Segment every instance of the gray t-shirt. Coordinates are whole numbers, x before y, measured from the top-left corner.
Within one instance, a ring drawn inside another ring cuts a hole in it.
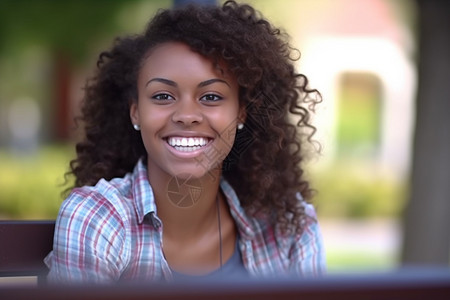
[[[248,273],[244,266],[240,250],[239,249],[238,244],[239,239],[236,237],[236,244],[235,249],[232,255],[222,266],[222,267],[204,275],[192,275],[188,274],[180,273],[176,271],[172,270],[173,279],[176,281],[197,280],[208,279],[220,279],[227,278],[248,277]]]

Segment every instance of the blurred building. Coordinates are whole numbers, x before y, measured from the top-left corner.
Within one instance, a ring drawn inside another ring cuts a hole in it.
[[[316,88],[322,93],[324,102],[319,107],[317,115],[318,137],[324,148],[324,163],[337,159],[366,161],[375,166],[378,171],[402,177],[408,173],[410,163],[414,117],[414,101],[416,86],[416,76],[413,58],[414,52],[414,41],[410,26],[402,15],[413,11],[411,3],[403,1],[361,0],[345,0],[341,1],[317,1],[324,4],[321,14],[308,20],[316,25],[307,27],[312,31],[303,42],[302,52],[303,57],[299,68],[310,78],[312,87]]]

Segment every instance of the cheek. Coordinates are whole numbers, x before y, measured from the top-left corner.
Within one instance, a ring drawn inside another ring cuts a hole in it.
[[[169,114],[168,114],[163,111],[156,109],[148,109],[140,111],[141,137],[143,141],[144,145],[147,150],[147,152],[151,152],[151,144],[155,143],[156,139],[159,139],[159,133],[166,125],[168,121]]]
[[[223,112],[220,116],[220,117],[215,124],[216,124],[216,129],[220,135],[221,139],[227,148],[229,148],[228,151],[232,148],[235,138],[238,119],[238,117],[237,113],[233,111],[234,112],[229,112],[227,113]]]
[[[141,126],[146,131],[155,131],[159,129],[164,126],[167,122],[170,116],[170,113],[166,110],[160,109],[159,110],[157,106],[146,106],[148,107],[144,107],[144,109],[140,110],[140,114]]]

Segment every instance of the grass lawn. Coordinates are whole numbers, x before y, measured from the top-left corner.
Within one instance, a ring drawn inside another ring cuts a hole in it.
[[[361,272],[372,271],[383,271],[393,269],[396,267],[396,257],[393,255],[388,255],[379,253],[361,252],[353,252],[349,251],[345,252],[341,251],[336,252],[330,251],[327,255],[327,268],[329,273],[343,273],[357,271],[355,272],[363,271]]]
[[[64,173],[68,170],[69,162],[72,157],[72,147],[66,146],[53,146],[44,146],[32,154],[23,154],[10,151],[7,149],[0,149],[0,217],[4,219],[55,219],[59,208],[63,198],[61,194],[66,187],[64,184]]]

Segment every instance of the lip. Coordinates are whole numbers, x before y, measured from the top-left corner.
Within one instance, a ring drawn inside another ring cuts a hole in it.
[[[211,139],[214,139],[214,135],[213,137],[212,135],[203,133],[191,131],[175,131],[166,134],[162,136],[162,139],[166,140],[167,138],[172,137],[199,137]]]

